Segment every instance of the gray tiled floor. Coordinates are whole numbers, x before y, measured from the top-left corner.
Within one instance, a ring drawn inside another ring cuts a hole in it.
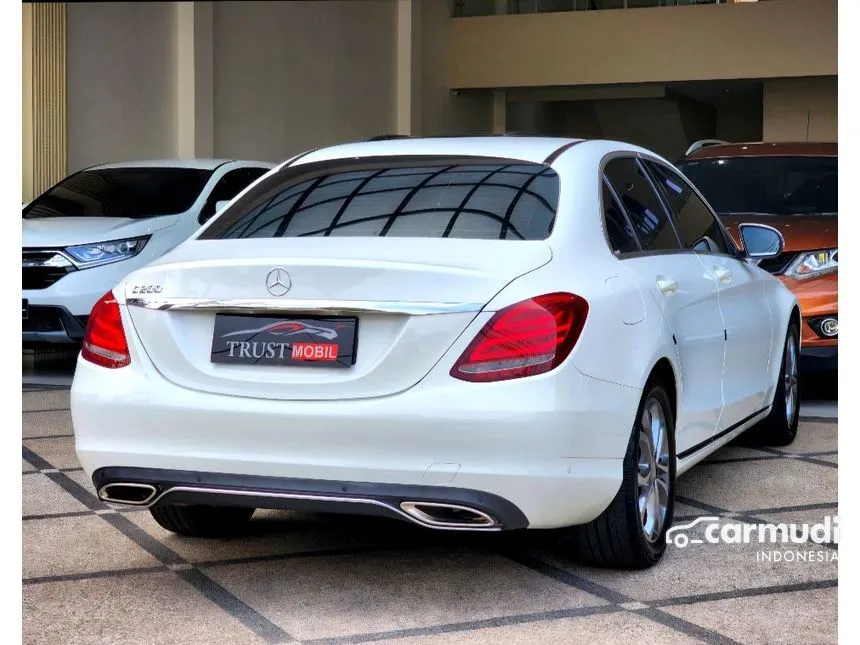
[[[787,545],[808,554],[808,562],[760,561],[758,545],[702,544],[670,548],[660,565],[641,572],[616,572],[583,567],[550,536],[480,536],[427,532],[396,522],[357,518],[338,518],[277,512],[257,512],[246,536],[225,540],[189,540],[162,530],[145,510],[110,510],[95,498],[91,484],[75,460],[66,390],[31,391],[23,393],[24,643],[306,643],[479,644],[586,643],[599,645],[631,642],[692,643],[836,643],[837,546]],[[796,444],[776,451],[728,445],[679,479],[676,515],[688,521],[702,515],[717,515],[729,522],[819,522],[836,512],[837,437],[836,422],[803,421]]]

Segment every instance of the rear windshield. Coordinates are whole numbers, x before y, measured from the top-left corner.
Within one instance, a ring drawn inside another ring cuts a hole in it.
[[[703,160],[682,162],[678,166],[687,177],[695,184],[715,210],[721,214],[737,214],[758,213],[780,215],[831,215],[837,213],[837,157],[773,157],[761,156]]]
[[[266,238],[316,236],[394,237],[523,240],[542,240],[548,237],[552,229],[558,202],[559,182],[557,174],[547,166],[519,161],[401,157],[397,159],[323,162],[286,169],[259,184],[227,209],[198,239]]]
[[[192,206],[212,174],[212,170],[179,168],[114,168],[82,171],[70,176],[38,197],[23,210],[24,219],[68,217],[103,217],[139,219],[162,215],[176,214],[186,211]]]

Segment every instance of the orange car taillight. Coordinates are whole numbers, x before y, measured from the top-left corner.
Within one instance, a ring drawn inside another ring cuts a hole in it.
[[[567,358],[575,345],[584,326],[588,311],[588,303],[581,297],[568,293],[550,293],[520,302],[498,311],[482,328],[451,369],[450,375],[461,380],[476,382],[498,381],[536,375],[551,371]]]
[[[130,356],[121,318],[120,310],[112,292],[107,292],[95,305],[88,319],[86,331],[81,352],[82,358],[97,365],[108,368],[120,368],[130,364]]]

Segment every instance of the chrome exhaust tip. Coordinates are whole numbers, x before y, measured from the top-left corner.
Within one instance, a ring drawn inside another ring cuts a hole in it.
[[[154,499],[158,493],[158,491],[155,486],[149,484],[135,483],[112,483],[104,486],[98,491],[98,496],[100,500],[105,502],[139,506],[146,505]]]
[[[473,508],[451,504],[430,502],[414,502],[409,501],[400,503],[400,508],[415,521],[420,524],[441,528],[482,529],[499,528],[499,523],[493,518],[482,511]]]

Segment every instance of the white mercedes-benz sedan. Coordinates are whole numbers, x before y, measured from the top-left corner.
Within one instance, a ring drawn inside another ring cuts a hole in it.
[[[560,528],[582,560],[601,566],[641,569],[660,560],[673,514],[676,477],[747,429],[761,442],[784,446],[795,438],[798,419],[799,310],[794,296],[756,262],[781,252],[780,233],[760,224],[743,226],[741,252],[696,189],[666,160],[644,149],[619,142],[500,136],[496,137],[385,140],[330,147],[298,155],[245,191],[187,241],[145,268],[135,271],[99,301],[90,317],[72,389],[72,412],[78,457],[103,502],[146,506],[163,528],[192,537],[236,532],[258,507],[382,515],[436,529],[482,531]]]

